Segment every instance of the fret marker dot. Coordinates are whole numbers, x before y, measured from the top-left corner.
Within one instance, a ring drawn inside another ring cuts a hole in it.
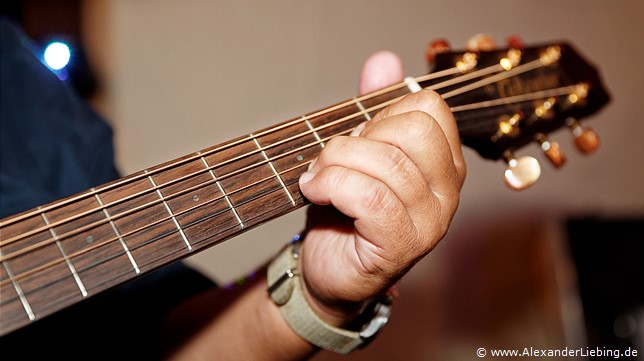
[[[192,198],[192,199],[194,202],[198,202],[199,201],[199,197],[198,195],[194,195]]]
[[[296,157],[298,161],[301,161],[305,158],[301,155],[299,155]]]
[[[86,237],[86,240],[85,238],[86,243],[91,244],[94,240],[93,236],[89,235],[91,236]]]

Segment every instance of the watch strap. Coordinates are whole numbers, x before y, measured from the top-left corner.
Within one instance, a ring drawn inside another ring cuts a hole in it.
[[[328,324],[319,317],[310,307],[304,295],[302,281],[299,275],[299,243],[291,243],[272,261],[268,268],[268,291],[272,299],[280,308],[280,312],[294,332],[307,341],[321,348],[344,354],[348,353],[370,340],[387,322],[389,314],[389,305],[379,305],[376,315],[360,332],[343,329]]]

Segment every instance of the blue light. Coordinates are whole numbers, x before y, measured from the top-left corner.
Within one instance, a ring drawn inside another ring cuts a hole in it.
[[[46,48],[44,52],[44,58],[45,64],[49,67],[54,70],[60,70],[64,68],[69,63],[71,55],[70,49],[68,45],[64,43],[60,42],[51,42]]]

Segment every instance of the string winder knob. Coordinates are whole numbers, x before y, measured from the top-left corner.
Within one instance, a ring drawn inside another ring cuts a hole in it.
[[[535,107],[534,113],[538,119],[548,120],[552,120],[554,116],[554,107],[557,101],[555,97],[551,97],[542,102],[538,102]]]
[[[521,50],[514,48],[512,48],[507,51],[506,56],[501,59],[499,63],[504,70],[508,71],[510,70],[519,64],[521,60]]]
[[[523,40],[518,36],[514,35],[507,37],[507,42],[508,48],[522,50],[524,49],[524,45]]]
[[[599,146],[599,137],[596,131],[595,132],[592,128],[582,127],[577,120],[573,118],[566,119],[566,123],[571,130],[575,138],[574,142],[576,146],[582,153],[587,154],[593,153]]]
[[[524,156],[517,159],[511,152],[507,151],[504,155],[504,160],[506,161],[507,165],[504,175],[505,184],[514,190],[522,190],[534,184],[539,178],[541,174],[541,168],[539,162],[534,157],[528,156]]]
[[[561,168],[566,162],[566,158],[558,143],[549,139],[545,134],[539,133],[535,137],[541,148],[546,156],[550,161],[556,168]]]
[[[450,51],[450,46],[446,39],[436,39],[428,44],[425,52],[425,56],[426,60],[429,65],[433,65],[437,54],[445,53]]]
[[[466,46],[468,50],[473,52],[488,51],[493,51],[496,47],[494,39],[488,34],[479,33],[475,35],[469,39]]]

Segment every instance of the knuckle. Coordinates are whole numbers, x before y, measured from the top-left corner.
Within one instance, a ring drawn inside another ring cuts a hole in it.
[[[318,165],[323,168],[330,165],[337,163],[338,159],[345,157],[348,151],[347,148],[347,137],[339,136],[330,139],[326,142],[324,147],[318,156],[317,161]]]
[[[443,238],[448,231],[449,227],[458,207],[460,200],[460,193],[457,189],[455,191],[441,198],[437,205],[440,209],[438,214],[440,214],[439,231],[439,238]]]
[[[457,170],[458,186],[459,191],[463,187],[465,180],[467,176],[467,168],[466,164],[464,160],[456,160],[455,165]]]
[[[423,90],[414,94],[418,96],[414,100],[414,108],[422,110],[426,112],[431,116],[441,118],[441,122],[447,121],[451,118],[452,119],[450,107],[440,94],[428,89],[423,89]]]
[[[333,137],[326,142],[325,149],[330,149],[334,150],[338,147],[340,147],[343,142],[343,137],[341,136],[335,136],[337,137]]]
[[[431,139],[431,134],[435,121],[433,117],[427,113],[423,111],[419,110],[411,111],[407,122],[405,122],[405,127],[404,134],[410,137],[412,141],[420,141],[425,142]]]
[[[440,94],[432,90],[428,89],[423,89],[416,93],[418,97],[417,101],[422,103],[426,105],[430,109],[434,109],[438,107],[447,107],[447,104],[443,98]]]
[[[370,211],[385,212],[390,213],[393,206],[390,195],[390,191],[385,185],[380,183],[376,183],[368,187],[365,192],[363,200],[365,208]]]
[[[386,152],[382,153],[381,159],[382,167],[391,173],[397,173],[401,170],[405,169],[410,161],[406,155],[402,150],[397,147],[392,146],[390,150]]]
[[[343,144],[344,142],[343,137],[339,136],[338,137],[334,137],[328,140],[325,145],[320,154],[321,158],[333,157],[334,156],[342,153]]]
[[[347,173],[342,170],[342,168],[335,166],[325,168],[321,171],[322,179],[326,185],[327,189],[336,189],[343,186],[347,181]]]

